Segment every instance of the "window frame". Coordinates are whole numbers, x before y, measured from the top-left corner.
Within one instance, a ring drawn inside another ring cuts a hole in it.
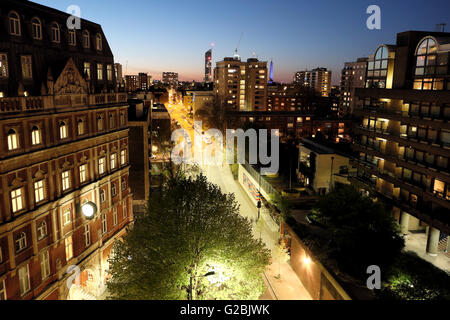
[[[40,180],[36,181],[33,184],[34,193],[35,197],[35,203],[38,204],[46,200],[46,193],[45,179]]]
[[[21,22],[20,15],[15,11],[11,11],[8,15],[8,22],[9,34],[15,36],[21,36]],[[12,17],[12,15],[15,15],[15,17]]]
[[[82,44],[83,48],[88,49],[90,48],[90,34],[88,30],[83,30],[82,35]]]
[[[59,44],[61,41],[61,29],[60,25],[56,22],[52,22],[51,27],[51,42],[54,43]]]
[[[69,29],[68,32],[69,37],[68,38],[68,42],[69,46],[76,46],[77,39],[76,38],[76,34],[75,30],[71,29]]]
[[[5,52],[0,52],[0,78],[5,79],[9,78],[9,73],[8,58],[8,54]]]
[[[32,80],[33,78],[33,66],[32,55],[21,55],[21,64],[22,78],[25,80]]]
[[[12,128],[8,131],[7,137],[8,141],[8,151],[15,151],[19,149],[20,149],[20,143],[19,136],[16,130]]]
[[[61,173],[61,188],[63,192],[70,190],[71,186],[70,177],[70,170],[66,170]]]
[[[37,228],[37,237],[38,241],[40,241],[48,237],[48,229],[47,222],[44,220],[40,222]]]
[[[67,262],[74,258],[73,251],[73,243],[72,234],[64,239],[65,241],[65,254],[66,260]]]
[[[32,29],[32,36],[34,40],[42,40],[42,23],[39,17],[33,17],[31,21]]]
[[[41,280],[44,280],[48,278],[51,274],[50,259],[49,250],[44,250],[46,251],[41,252],[39,256],[40,256],[41,277]]]
[[[15,214],[25,210],[25,205],[24,188],[22,187],[10,191],[11,205],[12,203],[11,210],[14,215]]]
[[[19,268],[18,272],[19,288],[21,296],[23,296],[29,292],[30,292],[31,288],[30,277],[29,268],[29,264],[27,264]],[[24,281],[24,276],[26,276],[25,278],[26,282],[24,284],[23,279]],[[23,271],[26,267],[26,270],[25,275]]]
[[[17,236],[14,241],[15,245],[15,250],[16,254],[18,254],[22,252],[28,248],[28,243],[27,236],[25,232],[20,232]]]

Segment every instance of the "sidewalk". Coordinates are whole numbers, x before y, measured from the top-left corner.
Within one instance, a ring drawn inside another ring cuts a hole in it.
[[[287,262],[282,264],[274,263],[266,269],[264,280],[268,288],[260,299],[263,300],[313,300],[300,280]],[[240,213],[244,216],[255,221],[257,216],[257,211],[256,207],[239,184],[239,182],[235,181],[228,166],[222,167],[203,167],[203,171],[209,181],[220,186],[223,192],[235,194],[236,199],[240,205]],[[266,246],[269,250],[273,250],[278,242],[278,231],[274,233],[268,225],[264,222],[262,230],[258,226],[254,225],[254,233],[255,237],[261,237]],[[279,271],[281,275],[280,279],[277,278]]]

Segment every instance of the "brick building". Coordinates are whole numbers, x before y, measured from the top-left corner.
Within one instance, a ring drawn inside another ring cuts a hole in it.
[[[81,20],[81,30],[68,30],[66,26],[68,14],[28,1],[3,0],[0,5],[0,56],[2,60],[0,80],[0,299],[94,299],[102,294],[107,276],[108,258],[114,241],[124,234],[125,228],[133,219],[131,204],[132,197],[128,183],[129,168],[128,159],[127,95],[116,91],[113,56],[100,25],[85,20]],[[87,219],[81,209],[88,202],[98,209],[93,219]],[[79,285],[68,286],[73,280],[72,265],[80,268]]]

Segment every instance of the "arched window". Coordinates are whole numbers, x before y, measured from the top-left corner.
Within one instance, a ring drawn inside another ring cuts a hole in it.
[[[66,139],[68,136],[68,130],[67,125],[64,121],[62,122],[61,122],[59,127],[60,131],[60,139]]]
[[[8,150],[10,151],[15,150],[19,148],[19,139],[18,135],[14,129],[10,129],[8,132]]]
[[[41,144],[41,134],[40,130],[37,126],[33,126],[32,131],[31,129],[32,140],[32,144],[33,146]]]
[[[52,42],[56,43],[60,43],[60,28],[58,24],[57,23],[53,23],[51,27]]]
[[[27,248],[27,238],[25,233],[23,232],[16,237],[15,243],[16,251],[16,252],[20,252]]]
[[[119,119],[120,123],[120,126],[124,126],[125,124],[125,116],[123,112],[121,112],[120,115],[120,121]]]
[[[421,90],[442,90],[444,87],[444,80],[443,75],[446,75],[448,70],[448,54],[438,54],[438,44],[433,38],[427,37],[420,42],[416,51],[416,63],[415,74],[414,89]]]
[[[96,48],[98,51],[102,51],[102,36],[99,34],[97,34],[96,37]]]
[[[100,203],[104,203],[106,200],[106,195],[105,190],[102,189],[100,192]]]
[[[115,127],[115,118],[114,114],[110,114],[109,119],[109,125],[110,129]]]
[[[384,45],[379,47],[375,54],[374,59],[368,62],[367,76],[366,87],[369,88],[386,88],[386,82],[388,70],[389,52],[387,46]]]
[[[10,34],[13,35],[20,36],[21,34],[20,18],[18,14],[15,12],[11,12],[9,15],[9,24]]]
[[[104,129],[104,124],[103,117],[104,116],[100,115],[97,118],[97,125],[98,131],[103,131]]]
[[[80,135],[80,136],[84,134],[84,123],[83,119],[80,119],[79,118],[77,127],[78,131],[78,135]]]
[[[82,34],[82,39],[83,47],[85,48],[89,48],[90,46],[90,35],[88,31],[86,30],[84,30]]]
[[[32,21],[32,35],[34,39],[38,40],[42,40],[42,26],[41,22],[39,18],[33,18]]]
[[[42,221],[38,226],[37,232],[38,234],[38,239],[39,241],[47,237],[48,234],[47,229],[47,223],[44,221]]]

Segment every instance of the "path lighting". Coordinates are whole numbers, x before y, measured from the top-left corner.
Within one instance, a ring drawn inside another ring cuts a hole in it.
[[[83,214],[86,218],[90,220],[94,218],[94,217],[97,212],[97,206],[92,202],[86,202],[81,206],[81,210]]]
[[[305,265],[309,265],[311,262],[311,258],[307,256],[305,256],[303,260],[303,261]]]

